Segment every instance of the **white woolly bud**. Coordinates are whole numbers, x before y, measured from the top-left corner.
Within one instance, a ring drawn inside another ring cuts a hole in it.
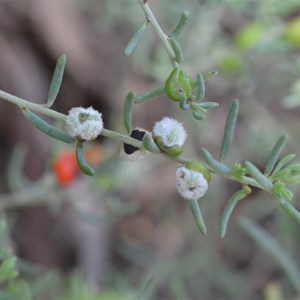
[[[165,117],[160,121],[156,123],[153,129],[153,134],[155,137],[159,137],[161,138],[164,145],[164,146],[168,147],[179,146],[179,147],[183,146],[187,136],[186,132],[181,123],[180,124],[177,120],[167,117]]]
[[[87,141],[93,140],[102,132],[103,126],[102,113],[100,113],[91,107],[87,108],[79,107],[75,107],[70,110],[67,117],[65,121],[65,125],[66,131],[71,137],[76,138],[80,140]]]
[[[199,172],[192,170],[186,168],[186,167],[182,166],[177,169],[176,174],[176,182],[178,191],[181,195],[184,198],[189,200],[194,199],[198,199],[204,196],[208,188],[208,183],[203,174]]]

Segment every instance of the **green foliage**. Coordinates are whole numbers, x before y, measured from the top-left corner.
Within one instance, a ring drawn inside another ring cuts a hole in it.
[[[249,161],[246,161],[245,163],[245,167],[247,171],[256,181],[262,188],[266,190],[270,190],[272,187],[272,183],[268,178],[267,176],[263,175],[259,169]]]
[[[78,140],[76,147],[76,159],[79,167],[83,173],[89,176],[93,176],[95,174],[95,170],[87,163],[85,159],[83,142],[79,141]]]
[[[179,22],[175,28],[170,35],[171,38],[175,38],[181,33],[188,21],[190,14],[188,11],[184,11],[181,16],[181,18]]]
[[[28,300],[32,300],[31,292],[28,285],[23,281],[19,277],[19,273],[16,266],[17,261],[17,257],[13,254],[11,249],[8,245],[8,241],[5,241],[6,229],[6,223],[3,217],[0,221],[0,238],[1,242],[0,247],[0,288],[1,290],[0,295],[0,299],[6,300],[10,299],[15,300],[21,299]]]
[[[239,201],[247,196],[247,194],[242,190],[233,194],[231,197],[228,201],[225,207],[221,217],[220,226],[219,231],[220,229],[220,236],[223,237],[225,236],[228,222],[232,212],[236,205]]]
[[[124,55],[126,56],[130,56],[137,45],[139,41],[140,41],[144,34],[146,30],[148,22],[148,20],[145,20],[145,22],[143,24],[136,33],[130,41],[124,51]]]
[[[297,127],[285,122],[275,114],[282,108],[275,103],[286,92],[282,83],[291,82],[290,94],[282,103],[291,109],[300,103],[297,82],[298,75],[292,65],[296,65],[297,47],[297,25],[291,31],[288,19],[296,12],[294,1],[274,1],[274,6],[268,7],[267,1],[256,1],[253,11],[253,1],[224,0],[220,2],[225,5],[230,14],[237,11],[254,20],[240,30],[236,27],[223,27],[212,34],[207,30],[219,22],[218,15],[226,16],[218,11],[205,19],[202,12],[216,5],[208,1],[201,1],[201,10],[193,11],[204,31],[204,36],[196,35],[178,37],[187,21],[189,13],[184,12],[179,23],[171,34],[158,35],[157,24],[147,18],[142,26],[133,37],[124,51],[127,56],[131,55],[145,32],[146,27],[153,26],[155,32],[162,41],[174,69],[189,69],[188,77],[195,79],[190,99],[183,98],[177,102],[181,110],[191,111],[190,117],[200,121],[207,117],[206,111],[220,104],[212,101],[202,102],[212,94],[217,98],[224,94],[224,106],[233,93],[238,94],[242,113],[242,125],[238,130],[237,149],[232,145],[235,126],[237,122],[239,102],[234,101],[229,111],[222,141],[217,141],[217,131],[209,119],[202,123],[192,120],[196,133],[199,128],[200,150],[196,149],[203,157],[196,162],[203,164],[213,176],[235,182],[237,191],[227,195],[233,185],[225,188],[219,181],[212,180],[209,191],[214,201],[201,202],[201,211],[198,201],[192,199],[188,201],[197,226],[201,233],[207,233],[203,218],[208,222],[211,218],[208,228],[219,223],[220,236],[224,237],[226,233],[232,215],[240,200],[245,199],[236,215],[245,212],[245,207],[252,218],[258,221],[265,215],[275,232],[276,238],[292,242],[289,248],[297,247],[297,234],[298,224],[288,221],[291,219],[300,222],[300,216],[292,201],[293,193],[297,202],[297,189],[291,191],[289,185],[300,184],[300,163],[290,163],[296,156],[292,154],[280,157],[287,138],[281,135],[270,152],[264,166],[262,158],[269,153],[261,141],[268,143],[275,134],[282,131],[276,127],[283,123],[284,128],[295,129],[295,133],[290,132],[289,147],[293,147],[290,142],[298,139]],[[84,279],[77,274],[73,275],[57,300],[85,299],[89,300],[124,299],[159,299],[161,290],[173,299],[210,299],[221,295],[222,299],[257,299],[257,280],[252,278],[253,269],[247,275],[248,266],[254,265],[257,271],[263,272],[264,268],[273,273],[267,278],[271,279],[276,275],[277,295],[288,290],[288,283],[280,284],[286,278],[271,266],[273,259],[287,276],[292,287],[299,294],[299,272],[294,261],[287,254],[263,229],[248,219],[237,223],[261,248],[252,250],[243,246],[243,237],[232,227],[227,239],[220,244],[212,229],[205,238],[198,240],[186,233],[188,226],[180,222],[181,231],[174,229],[175,243],[182,244],[179,261],[177,251],[173,262],[163,258],[163,262],[152,258],[151,249],[138,245],[128,249],[118,244],[117,251],[128,252],[124,257],[138,269],[152,274],[144,280],[141,275],[140,295],[115,288],[116,281],[112,279],[112,287],[99,292],[92,289]],[[131,144],[183,165],[187,165],[188,158],[161,152],[150,133],[146,133],[142,142],[131,140],[133,106],[167,94],[163,85],[163,70],[168,63],[159,68],[158,87],[136,96],[124,102],[123,113],[126,135],[104,129],[103,136]],[[0,292],[0,299],[31,299],[27,286],[11,273],[10,286]],[[195,58],[188,56],[193,48],[201,60],[202,68],[210,68],[217,65],[222,69],[221,79],[218,78],[211,94],[207,82],[216,72],[201,73],[196,70]],[[51,106],[57,96],[60,84],[55,83],[54,78],[62,77],[63,71],[57,64],[58,72],[54,72],[47,103],[38,111],[48,115],[56,111],[44,109]],[[264,190],[268,199],[272,196],[278,205],[287,215],[279,213],[274,216],[273,202],[254,201],[246,196],[251,193],[251,187],[255,187],[257,191]],[[90,223],[99,224],[111,221],[112,217],[81,211],[77,214]],[[99,187],[106,190],[116,188],[115,177],[107,174],[106,168],[102,175],[96,178]],[[14,191],[23,187],[22,178],[14,172],[10,172],[10,185]],[[268,107],[261,105],[264,89],[270,90],[272,117],[267,113]],[[290,64],[285,64],[277,54],[286,50],[295,51],[294,56],[289,52]],[[255,78],[255,68],[260,65],[268,72],[267,76]],[[237,269],[229,264],[232,259],[242,260],[243,269]],[[259,297],[270,287],[274,287],[274,282],[259,286]],[[15,269],[13,254],[4,254],[9,258],[3,271],[11,265]],[[261,127],[259,118],[266,112],[267,131]],[[145,54],[143,67],[147,68],[146,59],[157,65],[154,56]],[[82,147],[80,164],[83,170],[88,169]],[[275,78],[272,67],[278,63],[282,76]],[[278,23],[279,33],[271,25],[281,15],[286,16]],[[258,129],[261,136],[255,141],[249,133]],[[218,196],[218,186],[221,190],[220,195],[229,198],[224,206]],[[258,249],[264,249],[270,259],[262,260]],[[122,214],[112,201],[107,201],[111,210]],[[254,47],[261,55],[245,57]],[[129,8],[125,7],[120,10],[117,6],[118,16],[123,16]],[[224,207],[219,221],[217,203]],[[172,256],[173,246],[171,239],[167,254]],[[248,117],[248,109],[255,105],[255,112]],[[221,144],[221,153],[215,153],[212,149]],[[250,156],[255,149],[254,157],[243,158],[243,151]],[[14,157],[13,171],[18,164],[18,156]],[[193,146],[195,136],[191,134],[188,139]],[[159,208],[160,213],[166,221],[166,212]],[[179,2],[174,6],[164,4],[170,12]],[[264,298],[274,300],[274,292]],[[277,88],[270,89],[268,85],[272,81]],[[64,116],[56,113],[57,120],[63,120]],[[174,213],[174,201],[168,210]],[[158,107],[162,104],[164,99],[157,99]],[[243,126],[251,129],[245,135]],[[210,136],[208,147],[204,136]],[[117,173],[121,172],[121,167],[116,163]],[[22,102],[21,108],[27,107],[28,102]],[[286,299],[293,299],[295,295],[287,295]],[[184,58],[187,66],[180,66]],[[126,276],[131,277],[130,271],[126,270]],[[185,249],[189,247],[194,248],[194,252]],[[138,289],[135,277],[135,287],[130,290]],[[160,16],[169,16],[160,11]],[[147,168],[140,173],[146,175]],[[108,18],[106,9],[103,17]],[[174,102],[168,102],[173,109]],[[113,1],[107,1],[109,7]],[[186,250],[188,255],[181,255]],[[153,52],[153,47],[147,47]],[[256,283],[251,285],[251,279]],[[36,110],[31,107],[30,112]]]
[[[204,235],[205,235],[207,231],[206,228],[201,211],[199,204],[197,199],[192,199],[188,201],[197,226],[200,232]]]
[[[44,133],[50,136],[55,139],[62,141],[66,143],[74,143],[75,141],[74,139],[66,134],[60,130],[49,124],[45,121],[29,110],[25,108],[22,111],[27,120],[31,123],[38,129]]]
[[[163,45],[172,66],[168,77],[164,79],[164,86],[152,89],[137,97],[134,92],[129,92],[125,98],[123,109],[123,119],[127,134],[123,134],[105,129],[101,130],[101,135],[133,146],[141,150],[146,150],[174,161],[183,165],[191,160],[180,156],[183,150],[183,146],[166,147],[160,137],[153,137],[147,133],[142,141],[138,141],[130,136],[132,131],[132,114],[134,105],[140,104],[165,94],[172,100],[171,104],[178,103],[180,109],[186,111],[190,110],[194,119],[200,121],[205,119],[207,110],[217,107],[219,103],[212,101],[205,101],[207,87],[205,82],[218,72],[212,71],[203,74],[197,70],[196,79],[180,65],[183,61],[183,50],[178,41],[178,37],[187,23],[189,13],[184,11],[179,22],[170,34],[165,33],[156,19],[147,1],[137,0],[145,14],[145,21],[130,41],[124,52],[125,56],[130,56],[143,36],[147,27],[151,26]],[[241,188],[229,198],[221,220],[221,236],[224,236],[230,216],[236,204],[251,192],[251,185],[273,195],[280,207],[290,215],[294,220],[299,221],[299,212],[288,201],[292,200],[293,194],[286,186],[300,183],[300,164],[285,165],[295,156],[291,154],[283,158],[278,162],[281,152],[287,139],[286,135],[282,135],[276,142],[267,159],[263,170],[245,158],[245,163],[234,162],[232,167],[223,163],[230,153],[239,110],[239,100],[234,100],[229,108],[218,160],[204,146],[199,150],[205,162],[198,161],[214,175],[238,182]],[[19,106],[28,120],[41,131],[58,140],[70,143],[77,141],[76,156],[79,167],[86,175],[94,175],[94,169],[85,162],[83,143],[76,135],[72,138],[46,122],[36,115],[33,111],[61,120],[66,120],[66,116],[49,108],[54,103],[60,88],[66,61],[64,54],[58,60],[50,87],[47,105],[37,105],[4,92],[0,91],[0,97]],[[267,29],[264,23],[260,20],[255,20],[238,30],[233,39],[234,55],[229,56],[224,61],[224,66],[231,70],[237,70],[241,68],[241,58],[244,51],[259,45],[263,45],[267,48],[268,43],[262,41]],[[288,43],[297,46],[299,24],[295,22],[286,26],[285,38]],[[202,233],[206,232],[200,208],[193,198],[189,202],[197,224]],[[240,10],[248,10],[248,4],[242,4]],[[224,52],[220,56],[224,58]],[[13,265],[13,259],[9,262]]]
[[[205,93],[205,81],[203,75],[201,73],[197,73],[197,79],[196,83],[197,89],[198,90],[197,95],[195,100],[198,101],[202,101],[204,97]]]
[[[47,102],[46,105],[47,107],[51,107],[55,101],[59,92],[63,77],[65,65],[66,63],[66,56],[64,55],[62,55],[58,60],[55,68],[52,80],[50,85]]]
[[[133,92],[130,92],[126,97],[124,102],[123,109],[123,115],[124,123],[128,133],[131,134],[132,130],[132,109],[136,96]]]
[[[232,176],[236,178],[239,182],[243,183],[244,177],[247,171],[246,168],[243,168],[240,163],[235,163],[232,169],[232,173],[231,171]]]
[[[270,175],[275,165],[282,150],[286,141],[287,137],[286,135],[282,135],[278,140],[272,149],[267,159],[265,167],[265,173],[266,175]]]
[[[232,142],[235,126],[239,108],[239,104],[238,100],[234,100],[231,105],[226,122],[224,130],[224,133],[221,147],[219,160],[221,161],[225,160],[226,156],[229,151],[230,146]]]
[[[220,174],[231,174],[232,170],[229,167],[222,163],[214,159],[210,152],[207,149],[203,148],[201,149],[201,153],[203,157],[206,162],[211,168],[214,171]]]
[[[182,63],[184,58],[183,56],[183,52],[180,45],[176,39],[174,38],[170,38],[170,42],[174,52],[175,56],[175,61],[178,63]]]

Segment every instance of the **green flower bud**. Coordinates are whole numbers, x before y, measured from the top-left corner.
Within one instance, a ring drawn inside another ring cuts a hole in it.
[[[176,102],[179,102],[183,100],[188,100],[192,98],[192,94],[194,87],[194,83],[192,79],[190,77],[187,72],[178,68],[175,68],[172,72],[167,79],[165,83],[165,91],[169,98]]]
[[[183,151],[183,146],[176,145],[169,147],[165,145],[162,138],[160,137],[154,137],[154,140],[161,151],[162,151],[173,157],[176,157],[180,155]]]
[[[153,138],[158,147],[164,152],[171,156],[175,157],[180,155],[183,150],[183,146],[187,136],[186,132],[183,127],[181,123],[176,120],[171,118],[165,117],[160,121],[156,123],[153,129]]]

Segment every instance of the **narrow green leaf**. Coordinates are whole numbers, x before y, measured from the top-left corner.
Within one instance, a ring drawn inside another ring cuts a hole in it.
[[[201,112],[193,109],[192,111],[193,117],[197,120],[201,121],[205,119],[207,117]]]
[[[290,171],[289,172],[289,177],[292,177],[300,175],[300,165],[299,163],[297,164],[293,164],[287,167],[286,170]]]
[[[205,119],[206,118],[205,114],[206,110],[201,106],[200,105],[199,103],[196,103],[192,101],[193,102],[190,102],[191,107],[193,116],[194,116],[194,118],[200,121]]]
[[[154,141],[151,134],[147,132],[146,132],[143,138],[143,144],[145,148],[149,151],[156,153],[162,152],[160,150]]]
[[[297,264],[287,252],[279,245],[277,241],[262,228],[257,225],[249,219],[245,217],[239,217],[238,222],[239,226],[253,239],[257,242],[257,243],[269,256],[273,258],[276,263],[281,267],[288,277],[295,290],[300,294],[300,272],[298,268],[297,269]]]
[[[137,104],[148,100],[159,96],[163,94],[164,94],[165,90],[164,87],[160,87],[151,90],[135,98],[135,99],[134,103]]]
[[[29,121],[37,128],[41,131],[50,136],[58,140],[62,141],[66,143],[74,143],[75,141],[74,139],[55,127],[49,124],[45,121],[29,110],[24,108],[22,111],[24,115],[27,119]]]
[[[300,178],[298,177],[294,178],[294,177],[290,178],[285,178],[281,179],[285,184],[294,185],[298,185],[300,182]]]
[[[282,197],[288,200],[288,201],[292,201],[293,197],[293,195],[292,191],[291,191],[288,189],[284,187],[281,189],[281,191]]]
[[[127,46],[124,50],[124,55],[126,56],[130,56],[143,36],[147,27],[148,21],[147,19],[146,19],[143,24],[132,38],[129,42]]]
[[[295,208],[285,199],[279,195],[275,195],[275,198],[278,203],[283,210],[295,221],[299,223],[300,223],[300,212]]]
[[[300,174],[300,164],[293,164],[279,171],[273,176],[271,177],[275,180],[281,179],[280,180],[288,179],[299,176]]]
[[[290,154],[280,160],[274,169],[272,173],[271,178],[277,174],[288,162],[295,158],[296,155],[294,154]]]
[[[66,55],[62,55],[58,60],[55,68],[50,86],[47,100],[46,107],[51,107],[56,99],[61,86],[62,81],[65,67],[66,61]]]
[[[267,159],[265,167],[265,175],[270,175],[275,165],[282,150],[286,141],[287,137],[285,134],[279,138],[273,147]]]
[[[129,92],[125,99],[123,107],[123,117],[125,126],[128,133],[129,134],[131,134],[132,130],[132,108],[134,104],[135,96],[136,96],[135,93],[131,92]]]
[[[92,176],[95,174],[95,170],[89,165],[88,164],[85,160],[84,151],[84,147],[82,142],[77,142],[76,149],[76,157],[77,163],[81,171],[87,175]]]
[[[190,101],[190,104],[193,110],[202,113],[200,112],[205,113],[207,110],[200,104],[202,103],[197,103],[192,101],[191,103]]]
[[[275,194],[279,194],[282,189],[282,187],[283,189],[285,185],[284,183],[280,181],[275,181],[277,182],[274,182],[271,192],[275,195]]]
[[[240,190],[233,194],[228,201],[223,211],[221,218],[219,230],[222,238],[225,236],[228,222],[233,210],[238,202],[243,199],[247,196],[247,194],[244,190]]]
[[[271,191],[273,195],[278,195],[276,196],[281,197],[290,201],[292,201],[293,197],[293,193],[288,189],[285,186],[285,182],[280,181],[276,181],[273,185],[273,187]]]
[[[181,16],[181,18],[179,22],[173,31],[170,35],[170,37],[175,38],[181,33],[187,22],[190,14],[188,11],[184,11]]]
[[[24,178],[24,174],[23,169],[27,152],[27,148],[23,145],[18,145],[14,147],[14,148],[10,158],[9,161],[7,169],[7,180],[10,191],[16,191],[20,190],[24,187],[26,182],[26,178]]]
[[[203,148],[201,149],[201,153],[204,159],[209,166],[214,170],[222,174],[231,174],[231,168],[230,168],[222,163],[221,163],[213,158],[213,157],[207,149]]]
[[[204,74],[204,80],[206,81],[210,79],[212,77],[216,75],[218,75],[218,71],[211,71]]]
[[[195,220],[197,226],[200,232],[204,235],[206,234],[206,228],[202,215],[199,204],[197,199],[190,199],[192,200],[188,200],[189,204],[190,207]]]
[[[204,109],[206,110],[214,108],[220,105],[218,104],[220,103],[214,102],[202,102],[198,104],[200,105],[198,106],[200,106]]]
[[[196,82],[197,92],[196,101],[202,101],[204,97],[205,93],[205,81],[203,75],[201,73],[197,73],[197,78]]]
[[[170,38],[170,43],[175,55],[175,61],[179,63],[181,63],[182,62],[184,58],[182,49],[180,45],[176,39],[174,38]]]
[[[245,162],[245,167],[247,171],[265,190],[271,190],[273,185],[272,186],[272,182],[263,174],[260,171],[257,167],[250,162],[248,161]]]
[[[222,163],[226,157],[232,142],[234,132],[238,113],[239,109],[239,103],[237,99],[234,99],[232,103],[228,114],[225,126],[222,143],[220,153],[219,159]]]

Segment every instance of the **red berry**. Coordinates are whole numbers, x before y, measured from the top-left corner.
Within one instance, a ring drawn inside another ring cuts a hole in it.
[[[78,172],[78,168],[76,160],[76,156],[74,152],[61,152],[57,157],[53,165],[53,170],[56,177],[57,181],[60,185],[65,186],[69,185],[74,179],[76,176]]]

